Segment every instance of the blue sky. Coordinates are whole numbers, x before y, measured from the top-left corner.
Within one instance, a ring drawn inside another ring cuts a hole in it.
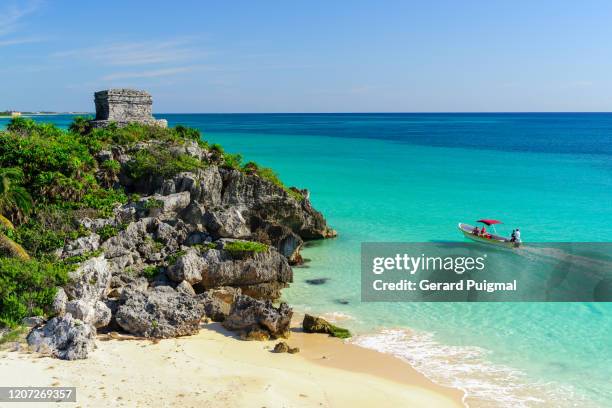
[[[93,110],[93,91],[113,87],[129,87],[147,89],[154,95],[156,112],[289,112],[428,111],[612,111],[612,1],[285,1],[144,1],[0,0],[0,74],[3,78],[0,93],[0,110],[10,108],[22,110]]]

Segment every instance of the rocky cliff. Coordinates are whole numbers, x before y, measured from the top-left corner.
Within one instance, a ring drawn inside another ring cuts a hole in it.
[[[120,330],[137,336],[163,338],[197,333],[202,318],[225,322],[225,326],[249,339],[287,337],[292,311],[285,303],[276,308],[272,303],[293,280],[292,264],[301,263],[300,250],[305,240],[329,238],[336,235],[322,215],[310,204],[308,191],[286,187],[254,164],[237,166],[216,146],[210,146],[192,137],[169,137],[152,127],[138,128],[149,135],[131,143],[111,141],[95,153],[99,180],[125,191],[130,197],[128,202],[117,206],[108,217],[82,217],[78,221],[87,234],[68,242],[55,253],[60,260],[80,260],[71,273],[69,283],[58,290],[53,306],[56,317],[45,324],[32,330],[28,342],[37,349],[44,348],[60,358],[86,358],[96,330]],[[105,163],[115,163],[113,172],[104,171]],[[94,130],[84,129],[85,136],[96,134]]]

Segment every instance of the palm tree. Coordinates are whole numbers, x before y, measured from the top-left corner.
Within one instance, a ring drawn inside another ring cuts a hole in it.
[[[17,168],[0,168],[0,227],[0,247],[6,250],[13,256],[26,260],[30,258],[26,251],[17,243],[8,237],[3,231],[6,230],[14,230],[13,223],[4,214],[8,214],[12,220],[22,220],[31,212],[33,204],[30,195],[24,187],[19,184],[23,181],[23,173],[21,169]]]
[[[20,168],[0,168],[0,214],[9,214],[10,218],[13,222],[16,220],[21,221],[31,212],[33,204],[31,196],[25,188],[20,185],[23,181],[24,177],[23,172]]]

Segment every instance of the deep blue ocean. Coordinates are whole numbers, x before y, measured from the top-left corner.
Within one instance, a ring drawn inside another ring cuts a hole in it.
[[[467,390],[469,406],[609,406],[612,399],[612,303],[500,303],[496,304],[422,303],[361,303],[360,298],[360,243],[378,241],[401,242],[462,241],[455,224],[487,217],[504,220],[498,231],[507,234],[513,227],[520,227],[525,241],[550,242],[612,242],[612,113],[575,113],[395,114],[159,114],[172,125],[181,124],[201,129],[204,138],[276,170],[287,184],[310,189],[313,203],[340,234],[337,239],[313,243],[302,254],[311,261],[303,268],[295,268],[295,283],[282,294],[297,310],[322,314],[357,333],[354,343],[391,353],[407,361],[435,381]],[[35,118],[67,126],[73,117],[60,115]],[[306,279],[329,278],[324,285],[309,285]]]

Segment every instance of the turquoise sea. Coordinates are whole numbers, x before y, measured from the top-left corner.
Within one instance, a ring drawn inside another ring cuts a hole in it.
[[[513,227],[521,227],[523,241],[554,242],[612,242],[612,113],[506,114],[180,114],[155,115],[167,119],[171,125],[182,124],[200,128],[207,140],[222,144],[229,151],[243,153],[244,157],[275,169],[287,184],[309,188],[313,203],[339,233],[338,239],[315,242],[302,252],[311,262],[295,270],[295,282],[283,295],[297,310],[322,314],[357,333],[354,343],[399,356],[435,381],[467,390],[467,403],[472,407],[610,406],[612,399],[612,303],[360,303],[360,243],[374,241],[405,242],[462,241],[455,225],[488,216],[506,221],[497,231],[508,233]],[[72,118],[65,116],[49,116],[38,119],[66,126]],[[308,285],[306,279],[329,278],[324,285]]]

